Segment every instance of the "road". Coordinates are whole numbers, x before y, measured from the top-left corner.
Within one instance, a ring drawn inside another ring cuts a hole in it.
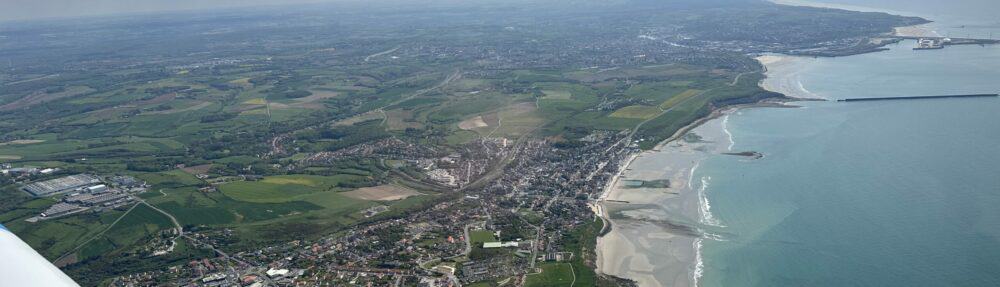
[[[373,58],[388,54],[396,51],[402,47],[400,46],[395,47],[395,48],[377,53],[370,55],[365,57],[364,61],[367,62],[371,60]]]

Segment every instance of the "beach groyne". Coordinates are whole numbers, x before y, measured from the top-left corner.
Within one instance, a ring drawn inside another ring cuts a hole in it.
[[[972,98],[995,97],[1000,97],[1000,94],[994,94],[973,94],[951,95],[943,95],[921,96],[913,96],[891,97],[883,97],[861,98],[854,98],[840,99],[836,101],[840,102],[852,102],[875,101],[900,100],[909,100],[932,99],[959,98]]]

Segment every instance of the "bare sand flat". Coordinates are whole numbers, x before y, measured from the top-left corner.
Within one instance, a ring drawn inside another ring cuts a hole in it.
[[[485,122],[483,116],[477,116],[463,121],[458,124],[459,128],[463,130],[471,130],[490,126]]]
[[[931,29],[928,25],[915,25],[917,26],[898,27],[894,29],[894,35],[904,37],[941,37],[941,35],[935,31]]]
[[[412,196],[421,195],[422,193],[405,187],[394,185],[381,185],[379,186],[362,188],[342,193],[343,195],[357,199],[379,201],[390,201],[404,199]]]

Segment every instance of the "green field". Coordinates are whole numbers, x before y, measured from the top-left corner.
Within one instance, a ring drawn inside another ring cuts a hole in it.
[[[493,231],[485,230],[470,230],[470,241],[475,245],[487,242],[497,242],[498,240],[494,235]]]
[[[270,176],[258,181],[240,181],[221,185],[219,189],[227,196],[239,201],[258,203],[280,203],[293,201],[310,194],[322,191],[341,191],[346,189],[337,186],[340,184],[363,179],[355,175],[318,176],[306,175],[282,175],[280,176]]]
[[[168,218],[144,205],[138,205],[127,214],[122,211],[115,211],[98,214],[84,214],[29,223],[23,221],[24,217],[4,224],[28,243],[33,245],[45,257],[53,260],[62,255],[73,250],[106,229],[108,225],[120,218],[119,222],[109,229],[101,236],[83,246],[79,251],[79,259],[91,258],[118,248],[131,246],[144,238],[154,235],[159,231],[173,226]],[[38,213],[31,213],[24,216],[33,216]]]
[[[116,224],[103,235],[88,243],[81,248],[78,254],[79,259],[83,260],[92,258],[107,254],[121,247],[127,247],[137,243],[146,238],[157,236],[159,231],[172,228],[173,224],[166,216],[145,205],[140,204],[125,216]]]
[[[575,280],[573,266],[568,263],[545,263],[538,266],[542,269],[542,273],[527,275],[524,287],[552,287],[575,286],[574,281]]]
[[[764,76],[759,73],[744,75],[736,85],[722,85],[714,89],[701,91],[688,90],[663,103],[670,107],[668,111],[651,120],[641,127],[637,134],[647,139],[639,144],[642,149],[651,149],[659,142],[669,137],[685,126],[697,120],[710,114],[712,105],[750,103],[764,98],[777,96],[777,94],[762,90],[757,84]]]
[[[21,219],[3,223],[6,227],[32,246],[48,259],[53,260],[65,253],[70,251],[87,239],[100,231],[104,225],[112,222],[114,218],[108,218],[92,216],[84,217],[61,218],[54,220],[48,220],[33,224],[25,222]],[[119,211],[117,215],[122,215]]]
[[[134,175],[138,178],[145,181],[155,189],[160,188],[171,188],[197,185],[202,183],[202,181],[194,176],[187,173],[179,169],[175,169],[170,171],[151,173],[139,173]]]

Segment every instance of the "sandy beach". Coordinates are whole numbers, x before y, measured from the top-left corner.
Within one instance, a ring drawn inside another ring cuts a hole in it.
[[[700,163],[711,155],[732,152],[733,140],[727,128],[729,114],[744,108],[765,104],[732,107],[716,112],[711,116],[693,123],[653,149],[629,157],[620,172],[605,188],[595,212],[612,223],[612,231],[598,239],[598,272],[635,280],[639,286],[696,286],[702,267],[700,252],[701,241],[715,238],[707,231],[724,225],[713,217],[704,189],[712,179],[696,175]],[[767,78],[760,83],[764,89],[780,92],[792,98],[823,99],[803,88],[798,76],[802,61],[809,61],[813,58],[776,55],[762,55],[756,59],[767,67]],[[630,181],[669,180],[669,188],[636,188],[627,186]]]
[[[725,130],[726,114],[693,124],[694,128],[675,140],[665,142],[655,149],[630,157],[628,166],[609,185],[604,194],[601,209],[606,217],[612,222],[612,231],[598,239],[598,269],[603,273],[635,280],[639,286],[694,286],[699,266],[697,245],[702,235],[702,228],[712,222],[706,221],[705,207],[709,205],[702,193],[703,179],[694,177],[699,163],[710,155],[728,151],[731,140]],[[637,180],[649,181],[658,180],[670,180],[669,188],[631,188],[625,183]]]
[[[805,71],[803,68],[805,63],[812,61],[817,61],[814,58],[774,54],[768,54],[755,58],[767,68],[765,72],[766,78],[761,82],[760,86],[766,90],[779,92],[784,94],[788,97],[802,99],[827,99],[821,95],[816,94],[806,89],[803,84],[800,75]]]

